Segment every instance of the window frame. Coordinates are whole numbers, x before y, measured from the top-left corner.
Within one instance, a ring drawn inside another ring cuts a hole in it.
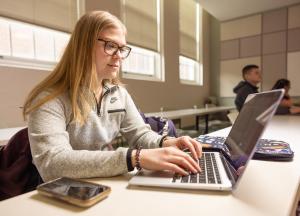
[[[196,25],[196,48],[197,46],[196,55],[196,59],[191,58],[180,54],[179,57],[179,77],[180,83],[188,85],[192,85],[203,86],[203,28],[202,30],[203,26],[202,24],[203,20],[203,12],[202,7],[201,7],[199,2],[196,2],[196,18],[197,16]],[[195,64],[194,69],[194,75],[195,79],[193,80],[194,81],[181,78],[180,73],[181,75],[180,68],[181,68],[180,63],[181,58],[185,58],[189,60],[194,61]],[[202,46],[201,48],[200,43],[200,41]]]
[[[60,31],[28,23],[25,22],[3,17],[0,17],[0,22],[5,22],[9,24],[8,29],[9,27],[9,38],[8,38],[10,45],[10,50],[9,55],[5,54],[0,54],[0,66],[13,67],[21,68],[36,69],[49,71],[53,70],[53,69],[61,57],[62,53],[60,53],[60,56],[57,56],[56,41],[58,36],[62,35],[67,38],[65,38],[67,43],[63,46],[66,46],[70,38],[70,34],[65,32]],[[30,30],[32,36],[31,41],[33,44],[33,56],[29,58],[19,56],[13,54],[13,48],[12,25],[20,26],[24,26]],[[51,45],[53,49],[53,58],[49,57],[49,60],[44,59],[40,59],[37,53],[36,46],[37,42],[36,37],[39,32],[48,33],[51,37]]]
[[[127,79],[144,80],[149,81],[164,82],[165,80],[165,74],[164,53],[164,48],[163,37],[164,39],[163,30],[164,29],[163,22],[163,0],[156,0],[157,8],[157,32],[158,50],[156,51],[142,47],[134,45],[129,44],[128,46],[132,47],[133,48],[131,52],[134,52],[134,47],[136,47],[140,49],[144,49],[147,51],[154,52],[156,53],[155,60],[156,64],[153,66],[155,71],[154,70],[154,75],[150,75],[139,73],[135,71],[128,71],[121,68],[120,72],[120,76],[123,78]],[[123,22],[125,19],[125,1],[127,0],[120,0],[121,2],[121,15]],[[126,61],[126,58],[125,60],[122,61]]]
[[[29,22],[3,16],[0,16],[0,21],[4,20],[3,22],[9,23],[9,39],[8,37],[9,43],[9,54],[5,54],[1,53],[0,56],[0,66],[11,67],[23,68],[30,69],[35,69],[48,71],[52,71],[61,57],[63,52],[61,49],[59,54],[56,52],[59,51],[56,46],[57,46],[57,40],[59,40],[60,34],[67,35],[66,42],[63,46],[66,46],[71,36],[70,32],[63,31],[55,29],[45,26],[40,26],[39,24],[29,23]],[[33,46],[34,58],[26,58],[13,56],[12,37],[11,27],[12,23],[17,23],[28,26],[30,27],[33,35],[32,41],[34,45]],[[54,50],[53,51],[54,59],[49,61],[42,57],[38,58],[38,53],[36,50],[35,31],[39,31],[40,28],[43,31],[50,32],[51,37],[53,42],[52,45]],[[85,0],[76,0],[76,19],[78,20],[85,12]]]
[[[181,58],[185,58],[194,63],[194,80],[192,80],[180,78],[180,83],[190,85],[194,85],[203,86],[203,64],[201,62],[197,62],[197,61],[191,58],[184,56],[180,55],[179,58],[179,78],[181,73],[180,68],[180,60]]]

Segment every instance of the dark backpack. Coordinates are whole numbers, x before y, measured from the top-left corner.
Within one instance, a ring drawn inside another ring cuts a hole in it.
[[[151,129],[161,135],[166,135],[174,137],[177,137],[176,128],[174,124],[171,120],[165,119],[158,117],[146,117],[145,114],[140,112],[140,114],[142,117],[145,123],[150,125]]]
[[[25,193],[34,190],[38,184],[42,183],[41,178],[35,166],[32,162],[32,159],[28,135],[28,129],[24,128],[15,134],[8,142],[5,146],[1,148],[0,153],[0,200],[6,199],[11,197]]]

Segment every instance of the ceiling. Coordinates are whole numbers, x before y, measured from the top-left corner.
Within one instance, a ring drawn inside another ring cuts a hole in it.
[[[300,2],[300,0],[198,0],[201,6],[212,15],[218,19],[218,20],[223,21],[245,16],[275,9],[295,4]]]

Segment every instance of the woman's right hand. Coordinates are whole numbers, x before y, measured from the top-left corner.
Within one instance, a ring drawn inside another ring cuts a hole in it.
[[[172,171],[181,175],[188,175],[190,171],[193,173],[197,173],[201,171],[199,164],[188,154],[177,148],[171,147],[164,147],[166,148],[146,149],[142,149],[139,156],[140,162],[141,167],[145,169],[152,170],[167,170]],[[136,149],[132,153],[132,164],[134,165],[136,164],[135,159]]]

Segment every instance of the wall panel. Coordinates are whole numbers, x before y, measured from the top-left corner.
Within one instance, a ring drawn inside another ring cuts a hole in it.
[[[245,58],[237,59],[233,60],[221,61],[220,72],[220,96],[223,97],[233,97],[236,95],[233,93],[233,89],[242,79],[242,69],[245,65],[249,64],[253,64],[260,65],[261,63],[260,57],[253,57],[249,58]]]

